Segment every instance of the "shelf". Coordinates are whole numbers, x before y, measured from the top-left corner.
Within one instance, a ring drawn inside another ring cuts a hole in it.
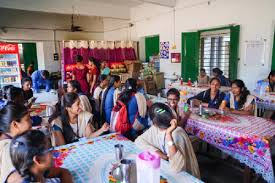
[[[1,77],[4,76],[19,76],[20,74],[19,73],[9,74],[1,74],[0,72]]]

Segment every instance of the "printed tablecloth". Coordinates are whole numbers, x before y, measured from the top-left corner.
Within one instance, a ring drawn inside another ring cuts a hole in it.
[[[259,93],[254,92],[253,95],[256,96],[256,100],[257,108],[271,110],[275,110],[275,93],[266,93],[262,95],[257,94]]]
[[[229,114],[224,116],[220,116],[210,119],[202,118],[195,114],[192,114],[187,123],[186,127],[186,131],[191,134],[195,135],[204,141],[215,146],[221,150],[227,153],[236,159],[245,164],[256,171],[256,173],[261,174],[266,181],[270,183],[274,183],[274,176],[271,155],[270,143],[270,139],[275,135],[275,123],[264,119],[252,116],[241,116]]]
[[[111,169],[112,165],[115,161],[115,157],[114,144],[123,144],[126,157],[130,159],[134,159],[136,154],[141,151],[134,145],[135,144],[122,136],[117,134],[109,134],[101,137],[85,140],[79,142],[58,147],[53,150],[53,154],[54,158],[55,166],[59,167],[63,167],[69,169],[73,176],[75,183],[109,183],[108,176]],[[168,163],[162,160],[161,165],[161,175],[168,180],[168,183],[195,183],[202,182],[189,174],[185,172],[178,173],[174,173],[169,170]]]

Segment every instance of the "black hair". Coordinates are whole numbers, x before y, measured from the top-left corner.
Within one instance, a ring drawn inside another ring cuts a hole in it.
[[[207,71],[203,68],[201,68],[200,70],[201,72],[205,72]]]
[[[268,79],[270,83],[270,78],[273,76],[275,76],[275,70],[273,70],[269,73],[268,78]]]
[[[222,72],[219,68],[215,68],[211,71],[214,73],[218,73],[216,74],[221,75],[223,74],[223,70]]]
[[[33,158],[36,156],[42,156],[48,153],[47,144],[47,139],[44,133],[38,130],[30,130],[14,138],[11,143],[10,148],[10,152],[11,160],[15,168],[22,178],[26,179],[32,182],[36,182],[34,175],[31,173],[31,169],[34,163]]]
[[[66,108],[69,107],[71,107],[79,98],[77,94],[75,93],[66,93],[63,98],[63,105],[61,111],[61,118],[63,129],[63,134],[66,144],[74,142],[74,139],[75,135],[71,126],[70,127],[68,112]]]
[[[167,105],[163,103],[155,103],[150,107],[149,112],[149,116],[153,123],[155,125],[159,128],[164,129],[166,129],[170,127],[170,123],[172,119],[177,119],[175,112]]]
[[[76,94],[77,93],[78,93],[82,92],[80,83],[76,80],[73,80],[69,81],[69,82],[73,88],[77,90]]]
[[[4,99],[7,99],[7,95],[8,91],[11,87],[15,87],[12,85],[7,85],[3,87],[2,90],[2,94]]]
[[[105,92],[104,93],[103,98],[102,96],[102,101],[101,101],[103,105],[100,105],[104,108],[100,110],[102,110],[102,115],[103,121],[105,117],[104,106],[106,98],[107,95],[109,90],[114,86],[114,83],[120,81],[120,76],[116,75],[111,75],[110,78],[109,84]]]
[[[247,99],[247,97],[250,93],[250,92],[246,87],[243,81],[238,79],[237,79],[233,81],[231,85],[232,86],[233,84],[238,85],[236,86],[240,88],[240,99],[238,103],[238,107],[239,109],[242,108],[245,103]]]
[[[10,132],[10,126],[13,121],[20,122],[23,117],[28,114],[28,109],[23,105],[21,105],[9,103],[1,109],[0,114],[0,134],[6,133]]]
[[[26,78],[22,78],[21,83],[22,87],[26,82],[31,82],[32,84],[32,79],[29,77],[24,77]]]
[[[214,77],[214,78],[211,79],[209,83],[211,84],[212,82],[216,80],[216,81],[220,83],[221,86],[221,82],[219,78]]]
[[[97,86],[99,86],[101,82],[102,82],[107,79],[108,79],[108,75],[103,74],[99,76],[97,82]]]
[[[88,61],[93,63],[100,72],[100,62],[93,57],[89,57]]]
[[[83,61],[83,57],[80,55],[76,55],[76,59],[75,57],[76,62],[82,62]]]
[[[6,99],[10,102],[12,102],[16,104],[23,104],[24,102],[24,92],[22,88],[16,87],[10,87],[7,91],[6,95]]]
[[[130,100],[133,94],[137,92],[137,80],[133,78],[128,78],[130,79],[127,79],[125,83],[125,87],[124,91],[120,94],[118,100],[119,100],[125,104],[126,106],[127,104]]]
[[[179,100],[180,98],[180,91],[179,93],[178,89],[174,88],[170,88],[172,89],[169,89],[167,93],[167,97],[170,95],[176,95]]]
[[[42,76],[46,78],[47,79],[48,79],[50,75],[49,72],[50,71],[44,70],[43,70],[41,74],[42,74]]]

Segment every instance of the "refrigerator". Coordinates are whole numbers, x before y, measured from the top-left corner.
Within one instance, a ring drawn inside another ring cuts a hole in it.
[[[7,85],[11,85],[19,87],[21,86],[21,73],[20,64],[19,53],[18,44],[15,44],[0,42],[0,88],[1,88]]]

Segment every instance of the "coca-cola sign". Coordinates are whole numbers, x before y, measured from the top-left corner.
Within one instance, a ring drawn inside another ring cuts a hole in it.
[[[0,44],[0,53],[18,53],[18,45],[16,44],[0,43]]]

